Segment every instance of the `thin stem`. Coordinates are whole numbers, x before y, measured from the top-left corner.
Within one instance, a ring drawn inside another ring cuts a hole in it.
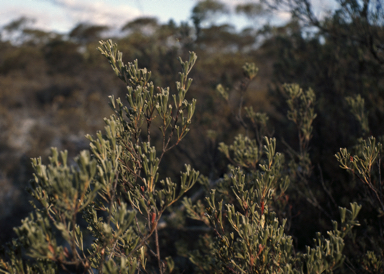
[[[161,274],[163,274],[163,269],[161,260],[160,255],[159,243],[158,236],[158,230],[156,225],[155,234],[156,251],[156,252],[158,264],[159,269],[160,273]]]

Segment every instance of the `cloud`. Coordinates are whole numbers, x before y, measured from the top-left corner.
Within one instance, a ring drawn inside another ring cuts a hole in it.
[[[81,22],[85,22],[98,25],[120,26],[124,24],[128,21],[143,15],[141,11],[131,6],[121,4],[117,5],[110,3],[106,1],[86,1],[64,0],[48,0],[48,1],[61,8],[69,20],[76,23]]]
[[[40,29],[48,31],[52,29],[51,27],[53,20],[57,20],[57,18],[52,17],[51,14],[38,9],[35,10],[31,9],[22,9],[18,6],[8,6],[3,8],[2,12],[0,14],[0,26],[4,26],[12,21],[20,18],[25,17],[32,20],[28,22],[28,26],[32,26]]]
[[[123,3],[104,0],[96,0],[92,1],[86,0],[77,1],[71,0],[37,0],[20,2],[17,0],[14,3],[1,4],[0,19],[0,26],[3,26],[21,17],[25,17],[34,19],[33,23],[29,23],[29,26],[48,31],[52,31],[67,32],[71,29],[78,23],[88,23],[96,25],[107,25],[113,27],[121,27],[128,21],[144,15],[139,9]]]

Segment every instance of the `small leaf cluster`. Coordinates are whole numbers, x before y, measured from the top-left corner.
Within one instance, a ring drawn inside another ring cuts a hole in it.
[[[361,127],[363,134],[365,134],[369,132],[368,116],[368,114],[365,110],[365,100],[361,97],[360,93],[354,97],[349,96],[345,98],[346,102],[347,102],[351,112],[355,117],[359,123]]]
[[[368,189],[370,193],[370,196],[374,204],[377,204],[378,210],[380,214],[384,214],[384,195],[381,189],[380,168],[381,154],[383,151],[383,145],[375,140],[377,139],[372,136],[365,140],[363,139],[359,139],[359,144],[355,146],[354,150],[356,154],[354,155],[345,148],[341,148],[339,152],[335,156],[340,165],[341,168],[347,170],[362,182]]]

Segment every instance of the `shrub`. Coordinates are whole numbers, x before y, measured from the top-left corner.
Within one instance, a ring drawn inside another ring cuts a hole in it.
[[[127,86],[127,106],[110,95],[110,104],[115,113],[105,120],[105,130],[87,138],[90,142],[90,150],[82,151],[75,159],[75,165],[69,166],[66,151],[60,152],[53,148],[48,166],[43,164],[41,158],[31,160],[35,171],[30,190],[36,208],[15,230],[18,237],[9,243],[0,262],[0,270],[4,273],[130,273],[176,273],[185,271],[186,266],[170,257],[162,255],[173,243],[159,238],[159,230],[171,232],[172,227],[187,227],[188,223],[180,215],[183,211],[199,224],[200,236],[196,244],[188,242],[195,250],[182,252],[179,246],[179,255],[187,256],[194,265],[189,271],[199,273],[331,273],[343,264],[346,257],[343,253],[346,237],[353,237],[352,228],[358,225],[357,216],[362,206],[352,202],[349,210],[340,206],[340,222],[333,221],[333,229],[324,234],[318,232],[313,244],[301,252],[295,250],[292,237],[286,233],[284,211],[288,198],[286,191],[289,186],[306,196],[310,203],[321,208],[310,188],[311,162],[309,155],[309,144],[312,137],[312,123],[316,116],[314,109],[315,93],[311,90],[304,91],[297,85],[285,85],[289,107],[288,118],[297,125],[299,140],[299,152],[289,147],[287,155],[276,151],[276,139],[271,137],[267,125],[268,118],[266,114],[254,112],[252,108],[245,108],[246,118],[239,111],[238,120],[249,132],[254,131],[255,139],[241,134],[236,137],[232,145],[220,144],[220,150],[230,162],[226,176],[216,181],[211,181],[187,164],[179,179],[164,177],[164,171],[159,168],[165,154],[180,143],[190,129],[197,100],[186,100],[186,94],[193,80],[187,77],[198,57],[191,51],[188,61],[179,60],[182,67],[174,94],[167,88],[155,87],[150,80],[151,72],[138,68],[138,62],[124,64],[116,45],[109,41],[100,41],[99,51],[108,59],[114,72]],[[373,164],[380,160],[381,145],[373,137],[361,142],[354,157],[344,148],[336,156],[342,167],[359,177],[375,195],[369,198],[381,209],[383,205],[382,192],[373,181],[381,178],[381,173],[374,175]],[[255,64],[246,64],[243,68],[246,79],[240,87],[244,94],[248,85],[257,75]],[[361,123],[365,122],[361,99],[348,98],[353,110]],[[369,251],[365,265],[379,270],[381,266],[377,253]],[[185,195],[197,182],[202,186],[191,196]],[[219,93],[228,101],[228,96],[223,86],[218,86]],[[160,130],[161,142],[153,138],[156,127]],[[207,196],[204,202],[198,199],[204,192]],[[182,205],[174,206],[184,196]]]

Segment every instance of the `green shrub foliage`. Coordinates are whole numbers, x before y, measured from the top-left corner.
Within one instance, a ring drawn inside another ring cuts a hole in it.
[[[78,154],[74,162],[68,162],[67,151],[59,152],[53,147],[48,165],[43,164],[41,158],[31,160],[35,174],[30,189],[35,209],[15,230],[18,237],[9,243],[0,262],[0,273],[182,273],[186,271],[197,273],[333,273],[349,260],[343,249],[348,241],[357,241],[354,227],[359,225],[357,218],[361,206],[352,202],[349,208],[339,207],[339,221],[333,221],[331,230],[313,235],[314,241],[301,251],[296,249],[293,236],[287,234],[287,219],[285,218],[289,187],[325,214],[310,186],[312,164],[309,155],[315,112],[316,95],[312,88],[305,91],[295,84],[284,85],[288,108],[287,116],[298,129],[298,148],[287,147],[287,152],[278,152],[276,142],[268,126],[268,116],[264,113],[257,113],[250,107],[244,109],[241,102],[236,119],[246,130],[246,134],[238,134],[231,145],[220,143],[219,149],[229,163],[226,174],[214,182],[187,165],[180,172],[180,178],[168,178],[160,167],[165,155],[178,145],[190,130],[197,102],[186,95],[193,81],[188,77],[197,59],[196,53],[190,52],[187,62],[180,59],[181,69],[175,90],[153,86],[150,70],[139,68],[138,61],[125,64],[116,44],[109,40],[100,42],[99,50],[108,60],[114,72],[127,86],[127,105],[110,95],[110,105],[115,113],[105,120],[105,129],[94,136],[86,135],[91,148]],[[381,187],[380,156],[382,145],[374,138],[363,139],[352,149],[341,149],[336,158],[341,167],[360,180],[366,188],[366,196],[377,209],[378,214],[384,215],[384,199]],[[189,228],[186,218],[199,224],[198,240],[191,249],[178,244],[178,257],[165,256],[163,251],[174,244],[159,236],[160,231],[180,227]],[[346,98],[364,133],[369,132],[363,98]],[[368,251],[362,261],[363,268],[378,273],[382,267],[382,257],[379,250]],[[258,72],[256,65],[246,63],[243,68],[245,79],[239,90],[243,94]],[[229,100],[228,90],[220,84],[216,89],[225,101]],[[186,256],[192,264],[188,269],[178,259]],[[197,181],[202,185],[191,190]],[[199,199],[205,193],[206,199]]]

